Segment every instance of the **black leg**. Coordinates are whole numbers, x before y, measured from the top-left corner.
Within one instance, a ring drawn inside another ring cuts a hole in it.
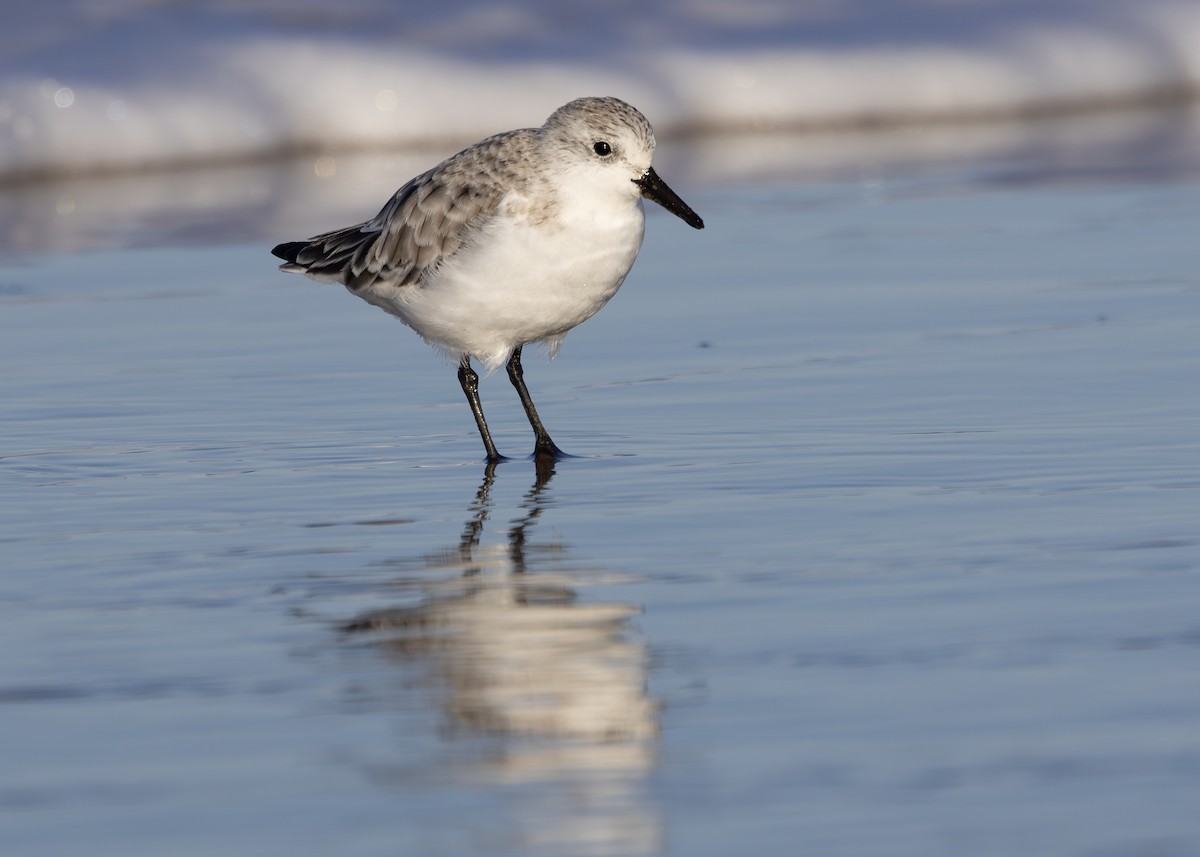
[[[487,460],[492,461],[498,461],[502,459],[493,442],[485,420],[478,394],[478,376],[471,366],[469,357],[465,356],[461,359],[458,371],[459,382],[467,399],[473,414],[487,454]]]
[[[507,364],[507,370],[510,380],[517,391],[528,419],[535,434],[534,458],[545,458],[558,459],[569,457],[554,444],[540,420],[531,397],[523,380],[523,368],[520,361],[522,349],[519,345],[512,354]]]

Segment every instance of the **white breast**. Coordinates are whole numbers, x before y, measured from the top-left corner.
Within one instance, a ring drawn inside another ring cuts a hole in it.
[[[399,317],[429,342],[454,354],[476,356],[490,372],[505,362],[514,348],[529,342],[545,341],[553,352],[567,331],[596,313],[618,290],[637,256],[645,229],[641,201],[626,197],[604,206],[560,205],[548,219],[531,215],[525,200],[515,198],[502,207],[502,213],[469,244],[447,262],[425,284],[395,288],[384,287],[365,298]]]

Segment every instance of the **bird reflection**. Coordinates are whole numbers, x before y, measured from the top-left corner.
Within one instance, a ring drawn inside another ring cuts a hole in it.
[[[503,546],[486,546],[483,536],[494,510],[491,496],[498,464],[489,462],[471,504],[457,545],[422,558],[421,571],[457,570],[453,577],[425,580],[419,604],[363,613],[342,627],[347,634],[369,636],[388,658],[429,672],[450,742],[477,736],[492,738],[492,753],[463,755],[455,771],[473,783],[491,786],[547,784],[546,790],[518,789],[522,805],[512,819],[527,847],[559,853],[622,854],[653,852],[659,848],[660,826],[650,802],[642,794],[644,781],[653,764],[658,705],[646,695],[646,653],[644,644],[630,633],[629,619],[640,611],[634,605],[579,602],[577,595],[578,575],[568,569],[565,546],[531,541],[533,527],[552,504],[548,488],[556,470],[553,459],[538,458],[534,483],[520,500],[518,516],[509,524]],[[388,770],[375,767],[371,775],[387,780]],[[396,771],[397,780],[408,780],[408,773]]]

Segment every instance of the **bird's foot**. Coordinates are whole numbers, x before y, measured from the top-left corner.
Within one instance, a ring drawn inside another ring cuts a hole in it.
[[[556,461],[574,457],[560,449],[548,436],[537,439],[532,458]]]

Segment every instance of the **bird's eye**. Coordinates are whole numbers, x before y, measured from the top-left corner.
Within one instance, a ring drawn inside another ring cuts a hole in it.
[[[594,143],[592,148],[597,155],[601,157],[606,157],[611,154],[612,149],[609,143],[605,141],[599,141]]]

